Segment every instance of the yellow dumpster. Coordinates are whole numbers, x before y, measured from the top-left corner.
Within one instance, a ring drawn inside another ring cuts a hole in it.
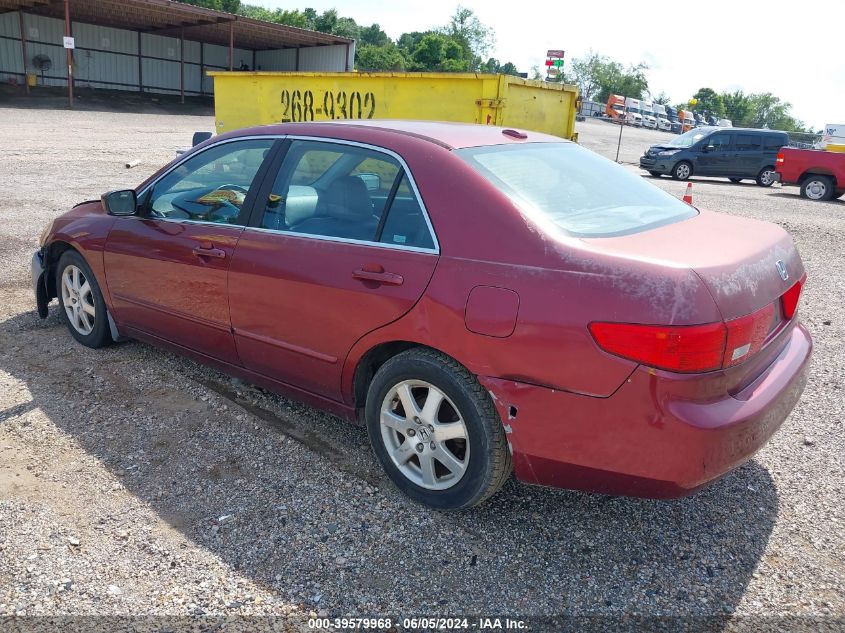
[[[529,80],[507,75],[459,73],[323,73],[301,72],[212,72],[208,73],[215,81],[215,112],[217,133],[221,133],[240,128],[273,123],[346,119],[404,119],[453,121],[504,126],[544,132],[567,139],[578,140],[574,129],[579,89],[574,86]]]
[[[37,86],[37,74],[33,73],[28,73],[27,72],[26,77],[27,86],[31,88]]]

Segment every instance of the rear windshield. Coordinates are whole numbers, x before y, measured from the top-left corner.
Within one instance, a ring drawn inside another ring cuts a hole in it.
[[[542,226],[550,222],[570,235],[582,237],[608,237],[638,232],[695,216],[697,211],[631,171],[573,143],[529,143],[518,145],[489,146],[461,149],[454,152],[505,194],[530,217]]]

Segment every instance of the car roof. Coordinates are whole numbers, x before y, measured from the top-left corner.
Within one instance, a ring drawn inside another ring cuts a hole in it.
[[[283,124],[263,127],[260,131],[267,132],[269,127],[274,132],[289,134],[306,133],[312,135],[315,131],[330,138],[332,129],[344,129],[357,128],[361,130],[378,130],[412,136],[452,149],[518,143],[567,143],[571,142],[562,138],[538,132],[517,128],[454,122],[410,120],[346,120],[340,121],[297,123]],[[239,130],[238,135],[246,134],[252,130]]]
[[[736,131],[745,133],[760,134],[777,134],[788,135],[786,131],[766,129],[734,127],[724,126],[701,126],[698,130],[707,130],[708,132],[723,131]]]

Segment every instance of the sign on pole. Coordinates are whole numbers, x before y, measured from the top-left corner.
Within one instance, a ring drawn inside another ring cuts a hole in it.
[[[547,53],[547,57],[550,58],[561,58],[565,57],[565,51],[561,50],[548,50]]]
[[[65,49],[75,49],[75,41],[74,37],[69,37],[65,36],[64,38],[63,36],[63,45]]]

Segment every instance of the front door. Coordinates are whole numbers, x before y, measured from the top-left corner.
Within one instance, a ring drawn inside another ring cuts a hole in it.
[[[184,346],[209,356],[231,363],[238,362],[230,321],[227,292],[227,274],[235,248],[242,233],[251,199],[252,184],[276,139],[228,141],[208,148],[179,164],[139,195],[141,209],[138,216],[117,218],[109,234],[104,251],[106,278],[118,323]]]
[[[255,226],[246,229],[237,246],[230,271],[230,307],[237,348],[244,366],[266,376],[330,398],[341,400],[341,373],[345,358],[356,341],[369,332],[398,319],[413,307],[427,286],[437,262],[437,244],[427,216],[403,163],[390,153],[357,145],[306,140],[292,140],[277,174],[269,174],[256,202]]]
[[[725,132],[717,132],[702,140],[699,146],[694,173],[698,175],[724,176],[733,175],[732,164],[734,160],[734,151],[732,145],[732,134]]]

